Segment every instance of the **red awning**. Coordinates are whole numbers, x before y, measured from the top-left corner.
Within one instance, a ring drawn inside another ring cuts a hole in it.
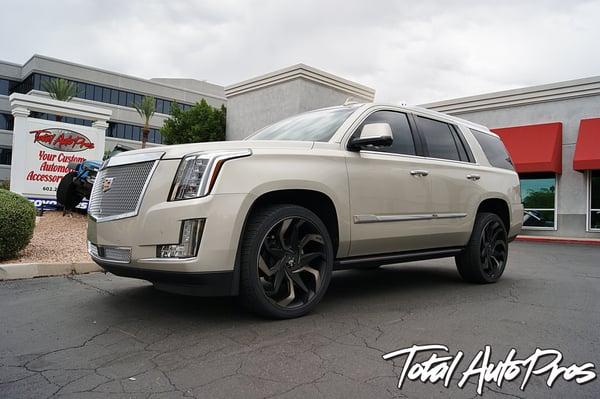
[[[490,129],[500,136],[506,147],[514,163],[517,173],[549,172],[562,173],[562,123],[558,122],[552,123]]]
[[[573,168],[578,171],[589,170],[600,170],[600,118],[596,118],[592,119],[585,119],[580,121],[579,132],[574,155]]]

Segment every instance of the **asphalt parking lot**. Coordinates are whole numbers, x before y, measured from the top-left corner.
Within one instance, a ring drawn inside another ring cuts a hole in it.
[[[0,398],[113,398],[237,398],[273,397],[294,398],[477,397],[477,376],[468,379],[462,389],[456,385],[478,351],[490,344],[493,363],[504,359],[511,348],[517,349],[517,358],[527,358],[538,348],[560,350],[564,356],[562,365],[593,363],[600,366],[600,247],[571,245],[512,243],[508,269],[499,284],[482,286],[465,284],[459,279],[451,259],[410,263],[371,271],[337,271],[323,303],[310,316],[288,321],[262,320],[240,309],[233,298],[190,298],[158,292],[145,282],[98,273],[68,278],[45,278],[0,283]],[[451,355],[460,350],[465,354],[445,388],[442,381],[435,384],[405,379],[402,389],[396,388],[406,357],[384,360],[381,355],[414,345],[441,344],[448,346]],[[524,391],[518,390],[524,374],[512,381],[505,381],[500,389],[494,382],[483,385],[483,398],[530,397],[600,397],[600,381],[596,379],[583,385],[558,379],[550,390],[546,385],[547,375],[532,376]]]

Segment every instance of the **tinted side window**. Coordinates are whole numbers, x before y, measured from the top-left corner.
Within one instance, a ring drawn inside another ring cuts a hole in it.
[[[418,116],[417,117],[417,122],[421,133],[426,143],[430,157],[453,160],[461,160],[454,133],[451,126],[446,123]]]
[[[393,137],[393,141],[391,146],[381,147],[373,147],[368,150],[392,153],[412,155],[416,154],[415,146],[407,115],[401,112],[389,111],[377,111],[367,117],[360,126],[355,134],[357,136],[359,135],[364,125],[372,123],[388,123],[392,129]]]
[[[482,148],[488,160],[492,166],[510,170],[514,170],[512,161],[504,145],[500,139],[494,136],[472,129],[470,130]]]

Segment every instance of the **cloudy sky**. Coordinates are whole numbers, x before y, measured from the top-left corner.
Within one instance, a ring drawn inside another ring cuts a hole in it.
[[[76,0],[33,1],[22,0],[3,3],[0,30],[0,59],[23,64],[33,53],[46,55],[142,77],[189,77],[226,85],[300,62],[337,74],[375,88],[380,101],[418,103],[589,76],[600,75],[600,1],[563,0],[559,1],[456,1],[294,0],[237,1],[115,0],[94,1]]]

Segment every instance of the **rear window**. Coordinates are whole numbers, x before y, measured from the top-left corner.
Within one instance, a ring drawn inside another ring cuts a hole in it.
[[[515,170],[511,159],[503,143],[500,138],[472,129],[470,130],[482,148],[488,160],[492,166],[509,170]]]

